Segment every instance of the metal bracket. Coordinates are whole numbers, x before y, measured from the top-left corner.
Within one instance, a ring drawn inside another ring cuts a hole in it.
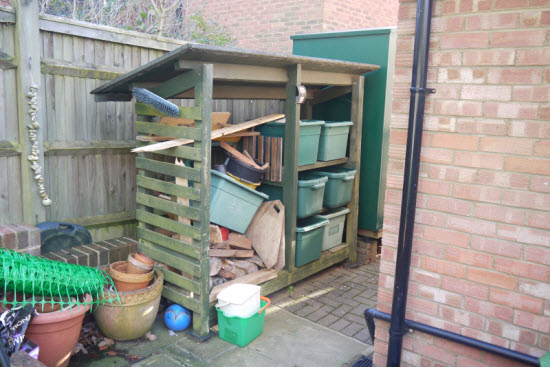
[[[410,89],[411,93],[429,93],[434,94],[436,93],[436,89],[434,88],[423,88],[411,87]]]
[[[304,103],[306,99],[307,93],[305,86],[301,85],[297,85],[296,88],[296,104],[302,104]]]

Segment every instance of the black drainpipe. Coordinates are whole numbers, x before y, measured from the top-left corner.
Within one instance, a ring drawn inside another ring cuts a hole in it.
[[[409,278],[416,205],[421,146],[425,101],[425,93],[435,93],[434,89],[426,89],[430,32],[432,12],[432,0],[418,0],[417,8],[413,65],[407,141],[402,201],[394,287],[392,307],[392,314],[389,332],[389,341],[387,367],[396,367],[400,365],[403,337],[406,331],[405,316]]]

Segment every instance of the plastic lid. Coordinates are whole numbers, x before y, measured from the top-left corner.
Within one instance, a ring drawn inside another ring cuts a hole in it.
[[[299,177],[298,183],[298,187],[307,187],[315,185],[320,183],[324,183],[328,181],[328,177],[325,176],[313,175],[309,173],[305,173],[307,174],[301,174]]]
[[[319,177],[320,176],[325,176],[329,178],[342,178],[350,176],[355,176],[357,172],[357,170],[356,169],[341,167],[337,166],[339,167],[328,167],[321,170],[318,170],[310,172],[311,174]]]
[[[229,286],[223,290],[217,295],[217,299],[221,301],[233,304],[239,305],[244,303],[257,293],[259,297],[261,287],[257,285],[237,283]]]
[[[350,121],[325,121],[325,125],[322,127],[324,128],[343,127],[348,126],[352,126],[354,122]]]
[[[300,120],[300,126],[309,126],[324,125],[326,121],[322,120]],[[266,124],[263,125],[273,125],[277,126],[278,125],[283,124],[287,121],[286,120],[285,118],[279,120],[266,123]]]
[[[325,212],[321,213],[316,216],[329,220],[342,215],[346,215],[346,214],[350,213],[350,209],[346,207],[342,207],[340,208],[330,209]]]
[[[228,181],[237,185],[242,188],[247,190],[257,195],[262,197],[265,200],[269,199],[268,195],[250,188],[243,184],[237,181],[233,178],[228,175],[222,173],[212,169],[210,173],[214,176],[217,176]]]
[[[298,221],[296,227],[296,232],[308,232],[310,231],[318,228],[324,226],[329,223],[328,219],[326,219],[316,216],[312,217],[309,217]]]

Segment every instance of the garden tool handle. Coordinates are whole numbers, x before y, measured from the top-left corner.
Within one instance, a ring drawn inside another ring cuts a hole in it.
[[[262,296],[260,296],[260,299],[265,301],[268,303],[265,306],[258,311],[258,314],[260,314],[271,304],[271,300],[269,298]]]

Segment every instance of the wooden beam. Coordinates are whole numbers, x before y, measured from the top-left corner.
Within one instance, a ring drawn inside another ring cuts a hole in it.
[[[92,228],[93,227],[105,227],[124,222],[132,221],[136,220],[136,211],[122,211],[124,212],[111,213],[95,216],[84,217],[74,218],[66,218],[59,221],[66,222],[84,226]]]
[[[136,147],[136,144],[134,140],[122,141],[103,140],[99,141],[76,141],[44,142],[44,154],[47,156],[64,156],[87,155],[102,155],[125,154],[130,154],[132,149]]]
[[[0,141],[0,157],[7,157],[16,156],[21,154],[21,148],[20,144],[10,141]]]
[[[131,93],[104,93],[100,94],[95,94],[93,99],[97,102],[119,101],[131,101],[133,97]]]
[[[15,23],[15,14],[13,10],[11,9],[0,7],[0,23]]]
[[[23,211],[23,219],[26,223],[33,224],[45,221],[45,208],[42,204],[42,200],[37,183],[34,179],[34,172],[31,168],[31,162],[27,158],[31,153],[32,147],[27,126],[33,122],[29,113],[29,99],[26,95],[30,92],[32,86],[37,87],[37,100],[38,108],[37,121],[41,127],[44,127],[43,118],[44,110],[41,105],[41,94],[46,93],[41,89],[40,54],[40,37],[38,25],[38,1],[15,0],[14,7],[16,12],[15,35],[15,64],[19,65],[16,71],[16,88],[13,92],[17,94],[18,129],[20,140],[22,157],[21,162],[21,187]],[[43,139],[43,128],[35,131],[38,150],[38,161],[44,170]],[[49,174],[43,171],[42,176]]]
[[[284,100],[286,97],[285,87],[270,87],[246,85],[215,85],[213,89],[213,99],[265,99]],[[194,99],[194,90],[190,90],[179,94],[173,98]]]
[[[0,69],[10,69],[15,68],[18,66],[14,63],[14,59],[13,56],[10,55],[3,52],[0,52]]]
[[[74,63],[50,59],[41,59],[41,70],[43,74],[66,76],[90,79],[107,80],[111,80],[128,72],[129,70],[122,68],[113,67],[101,65],[93,65],[89,64],[84,67],[75,66]]]
[[[150,89],[151,92],[156,94],[164,98],[169,98],[193,88],[199,81],[200,75],[194,70],[190,70],[186,72],[170,79]]]
[[[347,94],[351,93],[353,87],[349,86],[341,86],[339,87],[335,86],[331,87],[317,91],[314,95],[313,104],[317,104],[322,103]]]
[[[330,85],[339,86],[348,86],[352,84],[353,79],[354,75],[349,74],[337,73],[322,71],[302,70],[302,84],[307,86],[310,85],[322,85],[326,86]]]

